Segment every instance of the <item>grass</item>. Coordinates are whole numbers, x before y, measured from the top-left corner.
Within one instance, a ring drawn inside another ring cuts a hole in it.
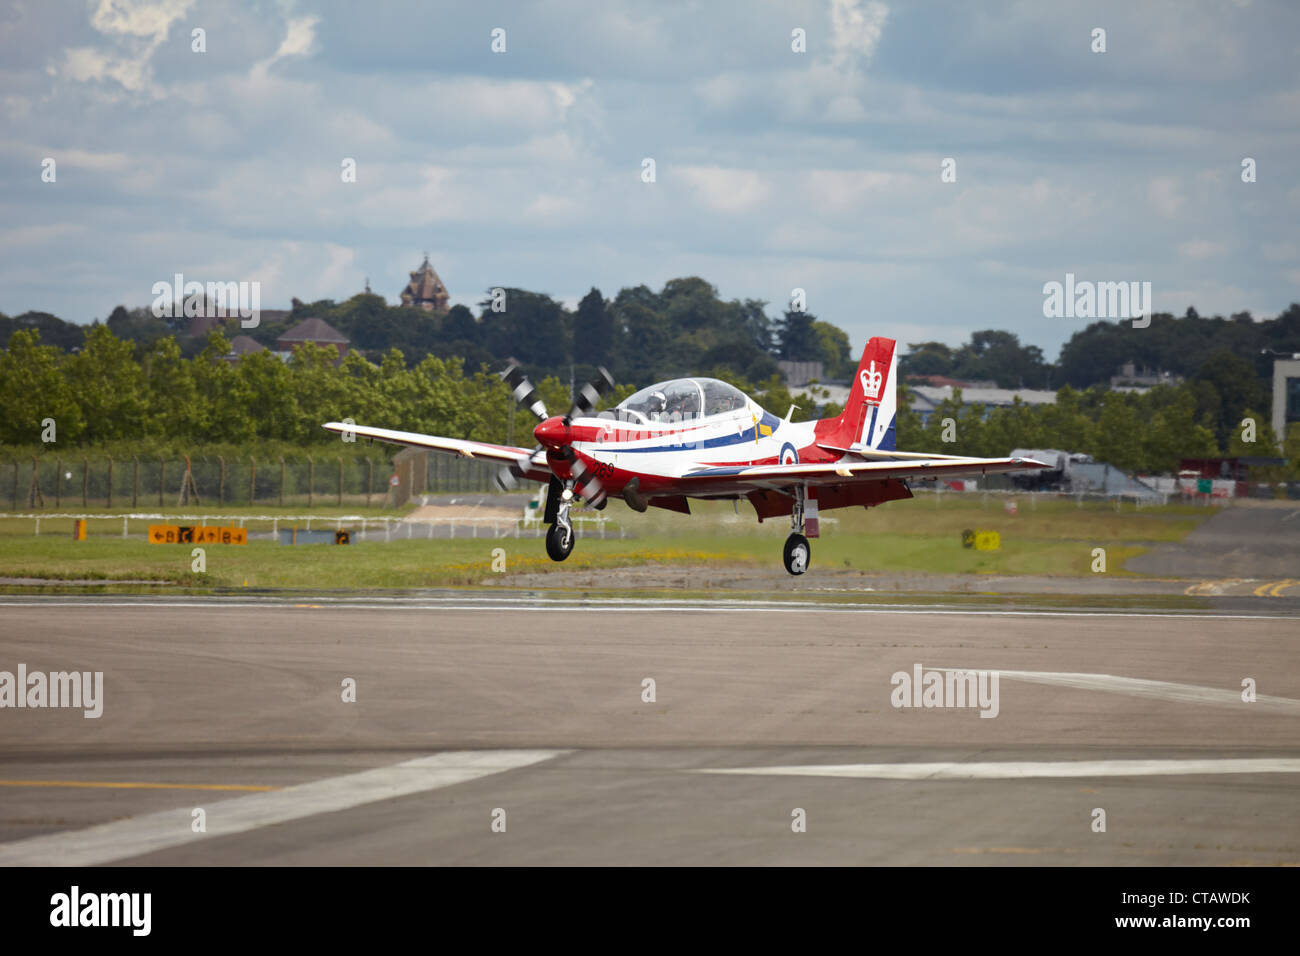
[[[121,538],[121,518],[92,521],[88,541],[72,541],[70,519],[46,519],[40,537],[33,536],[31,519],[0,519],[0,576],[90,581],[152,581],[171,585],[336,588],[421,587],[475,584],[492,575],[493,549],[504,548],[508,574],[658,564],[780,567],[780,548],[790,526],[785,518],[757,524],[747,504],[734,515],[730,503],[692,503],[692,517],[656,510],[637,516],[615,502],[605,514],[635,538],[580,538],[574,553],[561,565],[548,561],[541,538],[357,541],[346,547],[321,544],[291,547],[255,540],[244,546],[206,545],[206,573],[191,571],[191,545],[153,545],[142,539],[148,521],[129,522],[130,538]],[[1017,513],[1005,512],[1001,496],[951,494],[890,503],[873,509],[843,509],[823,514],[821,538],[813,542],[814,566],[885,572],[1090,575],[1094,548],[1106,548],[1107,573],[1122,575],[1124,562],[1154,543],[1179,540],[1212,513],[1211,509],[1179,505],[1139,509],[1130,505],[1016,498]],[[959,537],[966,529],[999,531],[1002,549],[988,552],[962,548]],[[332,527],[331,516],[363,513],[359,508],[313,507],[322,527]],[[273,514],[277,509],[231,507],[220,513]],[[366,518],[399,513],[371,508]],[[195,509],[184,513],[216,513],[216,509]]]

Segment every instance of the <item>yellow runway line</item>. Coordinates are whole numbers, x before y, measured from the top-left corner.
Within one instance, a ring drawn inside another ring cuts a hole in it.
[[[135,782],[71,781],[59,780],[0,780],[0,786],[29,787],[103,788],[116,789],[167,789],[258,792],[279,790],[277,786],[218,784],[182,784]]]

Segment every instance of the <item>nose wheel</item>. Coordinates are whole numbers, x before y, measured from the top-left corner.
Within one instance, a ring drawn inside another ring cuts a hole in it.
[[[809,564],[811,551],[808,539],[799,533],[793,533],[787,538],[783,551],[783,559],[786,570],[792,575],[802,575],[807,569]]]
[[[546,547],[547,553],[551,560],[558,562],[564,561],[573,550],[575,538],[572,528],[567,524],[556,523],[550,526],[546,535]]]

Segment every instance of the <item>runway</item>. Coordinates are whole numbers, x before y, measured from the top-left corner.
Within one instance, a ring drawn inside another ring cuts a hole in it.
[[[0,597],[0,672],[103,672],[102,717],[74,708],[0,708],[0,865],[455,864],[1059,864],[1216,865],[1300,863],[1300,675],[1296,619],[1261,601],[1258,613],[1209,614],[860,606],[847,601],[767,602],[732,595],[729,602],[469,591],[401,597]],[[992,699],[922,703],[921,688],[902,694],[899,675],[957,674],[983,671]]]

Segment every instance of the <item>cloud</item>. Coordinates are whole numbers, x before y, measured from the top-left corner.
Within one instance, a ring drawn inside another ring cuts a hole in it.
[[[750,210],[762,203],[767,197],[770,191],[761,174],[754,170],[727,168],[715,166],[688,166],[681,169],[682,176],[693,188],[695,195],[705,205],[718,212],[735,213]]]
[[[670,5],[563,0],[511,12],[509,55],[488,54],[488,21],[471,5],[450,5],[430,21],[426,0],[387,0],[358,17],[337,3],[37,2],[0,5],[0,186],[5,213],[6,245],[0,312],[44,309],[84,322],[118,304],[147,304],[150,282],[178,270],[246,274],[268,264],[263,303],[352,295],[366,276],[392,300],[427,248],[454,295],[500,283],[573,294],[701,274],[728,295],[783,301],[795,285],[809,289],[821,316],[855,335],[897,332],[958,342],[974,328],[1006,327],[1049,352],[1077,328],[1043,323],[1037,287],[1062,274],[1147,277],[1201,310],[1272,312],[1295,298],[1297,184],[1280,159],[1300,149],[1300,91],[1292,69],[1300,7],[1269,0],[1266,17],[1243,16],[1227,2],[1190,7],[1171,21],[1166,7],[1102,0],[1112,53],[1088,53],[1088,22],[1055,5],[1019,0],[992,9],[960,0],[931,0],[923,12],[884,0],[772,0]],[[190,22],[207,28],[210,54],[189,53]],[[59,183],[36,186],[42,156],[58,158]],[[1260,159],[1259,183],[1239,183],[1243,155]],[[939,160],[957,157],[959,182],[940,183]],[[658,159],[659,183],[639,181],[641,157]],[[808,55],[790,50],[790,29],[808,29]],[[358,182],[340,182],[341,158],[357,159]],[[1232,287],[1187,286],[1208,271]],[[1159,32],[1154,50],[1132,45]]]
[[[1224,255],[1227,250],[1226,245],[1206,240],[1192,240],[1178,244],[1177,249],[1178,255],[1182,258],[1194,260],[1201,260]]]
[[[81,47],[65,50],[61,74],[79,82],[113,80],[130,92],[138,92],[144,89],[151,76],[147,60],[129,57],[117,57],[91,47]]]
[[[870,61],[880,41],[889,10],[886,4],[872,0],[864,4],[859,0],[831,0],[831,16],[832,28],[830,40],[832,65],[838,70],[851,71],[861,62]]]
[[[1177,216],[1185,202],[1184,197],[1179,194],[1177,181],[1171,177],[1156,177],[1150,181],[1148,189],[1148,201],[1152,207],[1163,216],[1167,218],[1172,218]]]
[[[92,26],[101,33],[146,38],[151,40],[151,49],[162,43],[167,37],[171,24],[185,15],[193,4],[193,0],[100,0],[90,18]]]
[[[90,16],[90,25],[112,43],[111,51],[89,46],[72,47],[64,50],[61,66],[48,68],[48,72],[80,82],[112,81],[131,93],[140,93],[150,89],[153,77],[151,61],[155,52],[166,39],[172,24],[184,16],[192,5],[192,0],[100,0]]]
[[[285,36],[276,51],[269,57],[254,64],[249,73],[249,79],[255,88],[263,88],[268,84],[270,67],[280,61],[298,57],[307,57],[312,51],[315,39],[315,29],[319,21],[319,17],[296,17],[287,21],[285,28]]]
[[[274,60],[297,56],[304,56],[311,52],[315,34],[315,28],[319,21],[318,17],[302,17],[289,20],[287,24],[287,30],[285,38],[272,58]]]

